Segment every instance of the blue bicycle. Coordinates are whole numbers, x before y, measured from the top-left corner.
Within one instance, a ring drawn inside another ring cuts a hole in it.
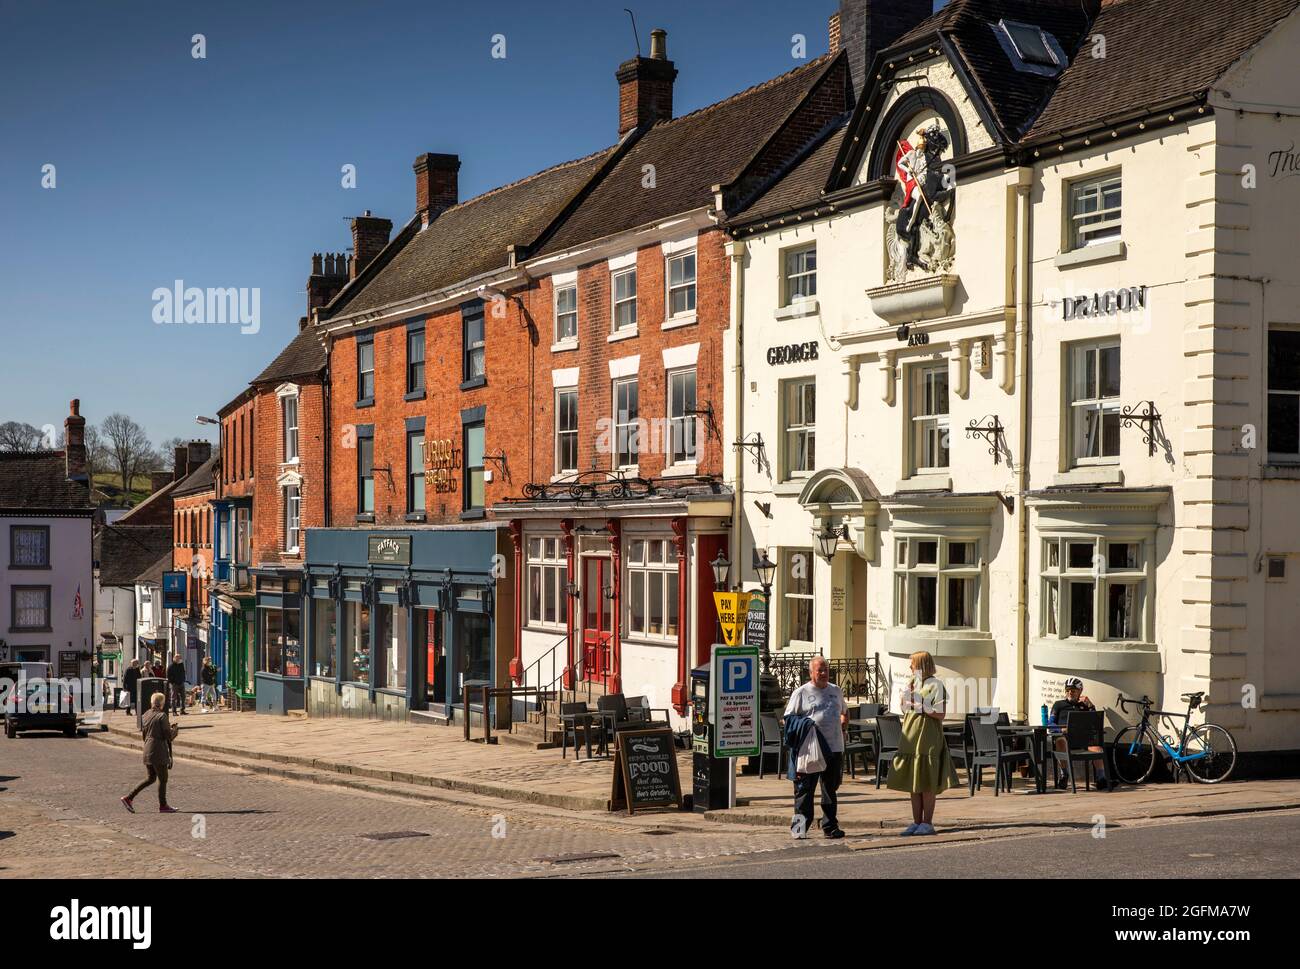
[[[1142,706],[1142,718],[1140,724],[1124,727],[1116,736],[1113,749],[1114,771],[1119,780],[1129,784],[1139,784],[1149,777],[1154,767],[1157,751],[1173,763],[1176,777],[1178,770],[1185,770],[1192,779],[1201,783],[1212,784],[1227,780],[1236,764],[1237,746],[1230,732],[1218,724],[1204,723],[1192,729],[1189,721],[1193,711],[1200,707],[1205,693],[1197,692],[1181,695],[1188,703],[1187,713],[1182,714],[1152,709],[1153,702],[1147,695],[1136,701],[1119,695],[1118,701],[1123,710],[1130,704]],[[1166,721],[1184,720],[1176,748],[1172,737],[1162,735],[1149,722],[1154,714],[1162,728]]]

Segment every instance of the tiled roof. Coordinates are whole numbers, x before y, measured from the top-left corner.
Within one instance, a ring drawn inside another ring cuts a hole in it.
[[[146,585],[161,585],[163,573],[174,569],[174,558],[173,553],[170,549],[166,554],[161,557],[135,577],[135,584]]]
[[[827,54],[789,72],[701,110],[653,126],[627,152],[540,250],[541,254],[558,251],[714,203],[713,186],[733,182],[826,71],[833,59]],[[646,165],[654,165],[655,187],[649,190],[643,186]]]
[[[215,455],[201,465],[188,476],[177,483],[172,493],[176,497],[195,494],[214,489],[215,483],[214,470],[219,457]]]
[[[1051,134],[1101,120],[1116,113],[1205,91],[1279,22],[1300,6],[1300,0],[1126,0],[1104,5],[1090,32],[1107,38],[1106,57],[1094,59],[1085,48],[1060,78],[1056,91],[1030,131],[1030,137]]]
[[[845,124],[831,131],[804,156],[786,175],[766,192],[757,198],[743,213],[746,221],[784,212],[817,199],[828,183],[839,150],[847,128]]]
[[[328,356],[313,328],[309,325],[300,331],[260,375],[254,378],[251,383],[256,384],[282,381],[294,377],[318,373],[324,369],[328,361]]]
[[[164,555],[170,556],[172,549],[172,528],[160,526],[131,526],[109,525],[101,529],[96,539],[95,556],[100,568],[100,585],[105,586],[134,586],[137,576]]]
[[[404,247],[362,290],[342,305],[345,313],[361,312],[433,291],[507,266],[507,246],[530,244],[553,221],[612,153],[613,148],[555,167],[448,208]]]
[[[66,476],[65,453],[61,451],[0,452],[0,510],[89,510],[93,508],[87,484],[69,481]]]
[[[993,31],[999,20],[1005,19],[1027,23],[1043,28],[1055,37],[1067,56],[1072,56],[1087,32],[1089,19],[1084,0],[951,0],[939,12],[902,37],[893,47],[904,47],[921,41],[936,31],[948,38],[957,50],[970,74],[972,81],[988,104],[1001,133],[994,132],[996,138],[1016,142],[1046,102],[1055,86],[1057,79],[1016,71]]]

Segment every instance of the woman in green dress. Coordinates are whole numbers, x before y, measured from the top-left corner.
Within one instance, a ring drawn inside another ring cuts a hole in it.
[[[888,789],[910,793],[913,822],[902,835],[931,835],[935,833],[932,822],[938,793],[959,784],[942,729],[946,704],[946,693],[937,677],[934,658],[927,651],[918,651],[910,657],[911,679],[902,699],[904,716],[900,746],[890,768],[887,783]]]

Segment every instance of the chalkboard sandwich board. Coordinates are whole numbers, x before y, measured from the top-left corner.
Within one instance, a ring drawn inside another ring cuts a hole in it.
[[[625,807],[630,816],[640,810],[657,807],[681,807],[682,800],[674,737],[670,728],[619,732],[616,739],[612,789],[608,810],[615,811]]]

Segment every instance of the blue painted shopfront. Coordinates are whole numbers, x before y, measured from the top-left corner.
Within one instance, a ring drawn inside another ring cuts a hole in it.
[[[494,614],[498,534],[495,526],[464,526],[410,531],[343,529],[311,530],[308,535],[302,621],[307,686],[327,683],[338,696],[362,696],[374,709],[428,710],[448,717],[461,708],[464,686],[498,683]]]

